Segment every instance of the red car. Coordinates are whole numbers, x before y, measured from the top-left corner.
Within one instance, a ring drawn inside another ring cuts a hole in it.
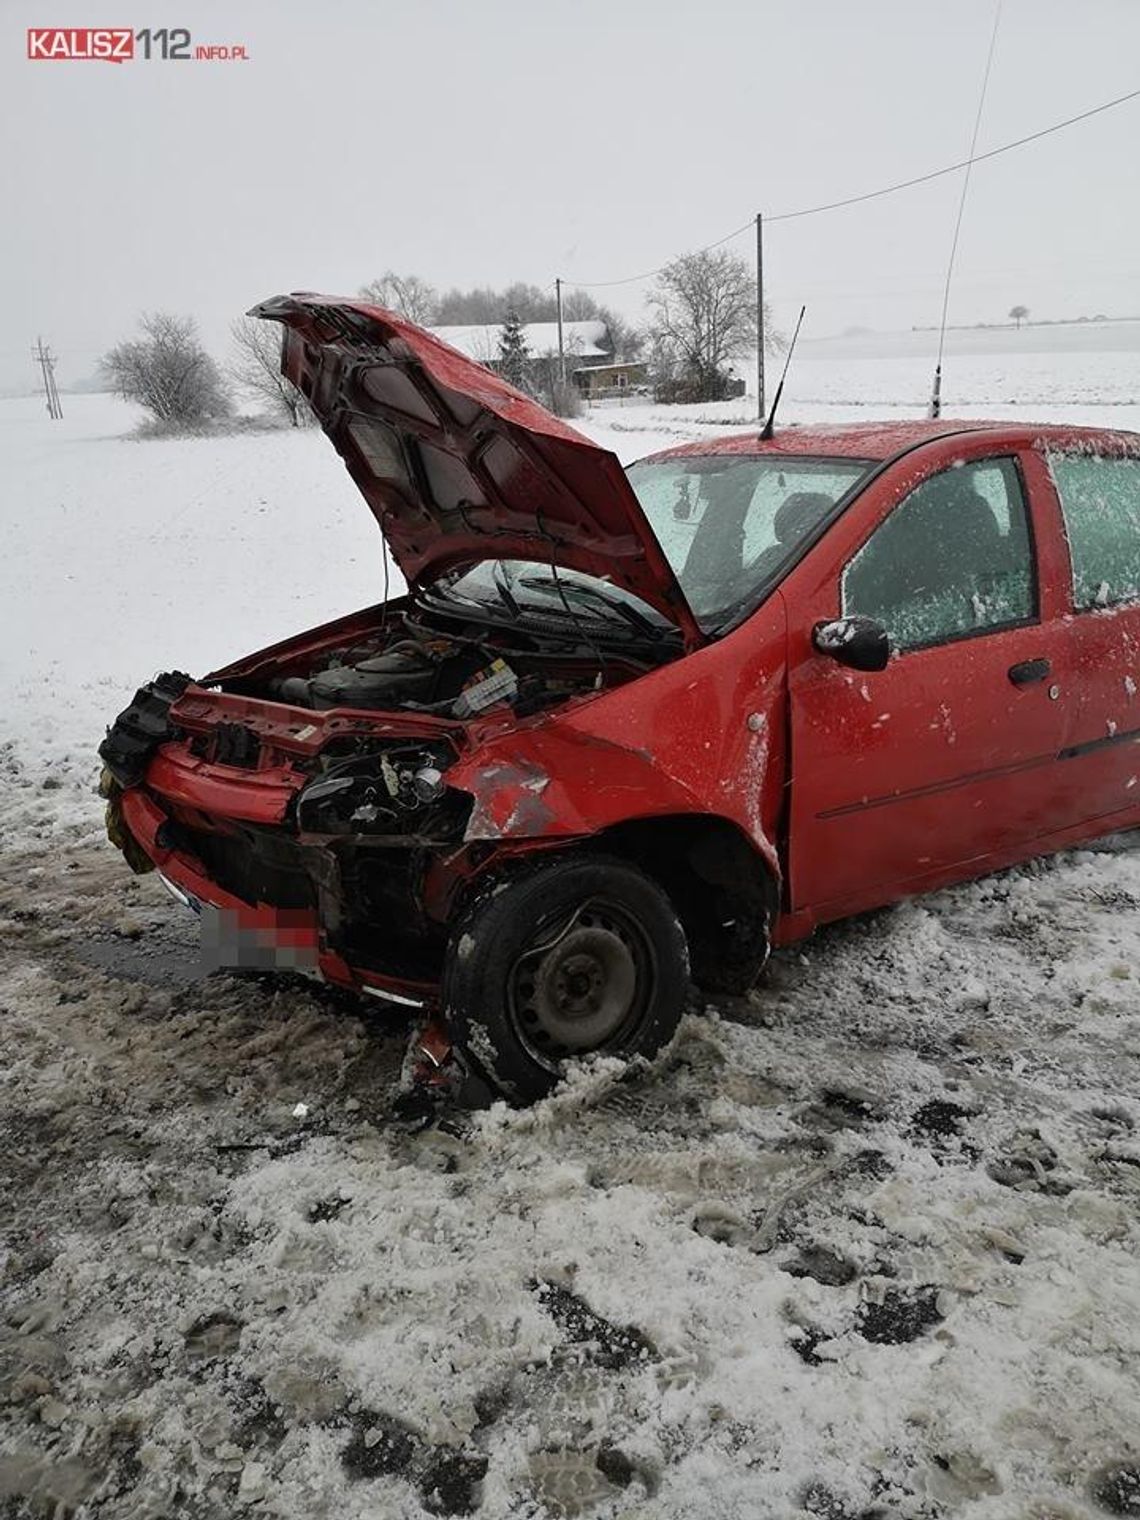
[[[672,1035],[690,986],[739,992],[754,981],[771,947],[806,936],[816,925],[1140,822],[1140,437],[1098,430],[944,421],[785,429],[766,441],[751,433],[673,449],[623,470],[616,458],[471,361],[390,311],[307,294],[268,301],[255,314],[284,324],[283,370],[307,397],[377,520],[409,591],[204,676],[164,675],[138,693],[103,743],[111,834],[136,869],[156,865],[174,894],[202,911],[204,944],[218,963],[287,966],[426,1012],[425,1053],[442,1062],[449,1045],[514,1100],[548,1091],[567,1058],[587,1052],[652,1053]]]

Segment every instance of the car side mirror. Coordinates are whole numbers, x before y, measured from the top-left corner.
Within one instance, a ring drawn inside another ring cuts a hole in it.
[[[891,653],[890,637],[886,628],[874,618],[853,615],[815,625],[812,637],[813,647],[820,653],[831,657],[841,664],[860,671],[871,672],[881,671],[887,666]]]

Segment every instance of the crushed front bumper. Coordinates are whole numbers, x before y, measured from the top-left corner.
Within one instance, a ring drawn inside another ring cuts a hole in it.
[[[186,906],[200,913],[203,923],[203,961],[206,969],[237,965],[254,969],[288,970],[318,976],[329,983],[406,1006],[433,1009],[438,1001],[438,985],[433,981],[411,979],[353,966],[324,942],[319,914],[315,909],[252,905],[222,888],[204,872],[201,863],[169,841],[168,816],[144,790],[134,786],[112,798],[109,805],[131,844],[156,868],[168,890]]]

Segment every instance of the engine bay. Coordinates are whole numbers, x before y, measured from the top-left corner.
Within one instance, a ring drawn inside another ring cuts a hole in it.
[[[300,670],[294,662],[260,676],[226,680],[223,689],[261,697],[316,711],[344,708],[375,711],[414,711],[463,720],[506,707],[521,717],[553,707],[577,695],[614,687],[643,673],[659,661],[624,650],[613,654],[574,636],[557,636],[475,624],[455,630],[433,627],[424,620],[400,610],[373,632],[348,645],[320,650]]]

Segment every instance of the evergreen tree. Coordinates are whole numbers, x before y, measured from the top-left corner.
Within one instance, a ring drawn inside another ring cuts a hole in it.
[[[523,324],[515,309],[511,308],[506,314],[499,337],[499,374],[517,389],[526,390],[530,357],[525,338]]]

